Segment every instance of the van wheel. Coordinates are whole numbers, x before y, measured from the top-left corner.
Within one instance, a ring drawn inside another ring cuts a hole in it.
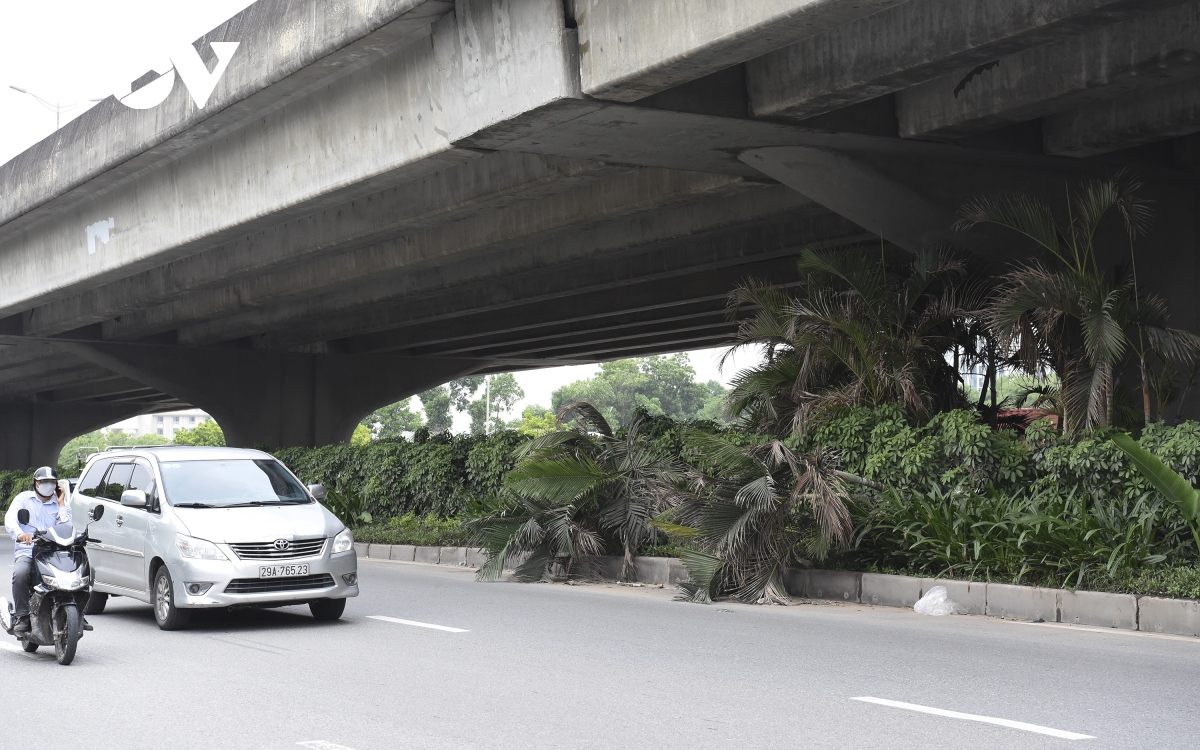
[[[98,615],[104,612],[109,596],[108,594],[93,591],[90,595],[89,599],[84,609],[84,615]]]
[[[309,604],[310,612],[315,619],[322,621],[331,621],[338,620],[344,612],[346,604],[346,599],[323,599],[310,602]]]
[[[191,612],[178,608],[174,603],[173,581],[165,564],[160,567],[156,573],[153,594],[153,607],[156,621],[160,629],[167,631],[184,629],[190,621]]]

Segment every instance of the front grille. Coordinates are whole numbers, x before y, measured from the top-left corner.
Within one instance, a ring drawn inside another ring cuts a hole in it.
[[[320,589],[334,586],[334,580],[330,574],[324,573],[305,576],[261,579],[234,579],[227,586],[224,591],[231,594],[287,592]]]
[[[241,560],[273,560],[294,559],[315,556],[322,554],[326,538],[292,541],[289,548],[284,550],[275,549],[274,542],[254,543],[237,543],[229,545]]]

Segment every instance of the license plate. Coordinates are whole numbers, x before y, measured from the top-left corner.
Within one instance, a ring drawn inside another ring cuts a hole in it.
[[[309,567],[306,563],[296,565],[260,566],[260,578],[290,577],[295,576],[304,576],[309,574]]]

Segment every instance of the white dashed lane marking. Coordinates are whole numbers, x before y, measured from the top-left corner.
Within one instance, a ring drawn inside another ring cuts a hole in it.
[[[454,633],[459,633],[470,632],[469,630],[445,626],[414,621],[384,616],[368,616],[369,619],[417,627],[425,628]]]
[[[315,750],[352,750],[351,748],[322,740],[315,740],[311,741],[304,741],[296,743],[297,745]]]
[[[1068,740],[1077,740],[1096,739],[1091,736],[1018,721],[964,713],[874,697],[856,697],[851,700],[860,701],[929,714],[984,723],[1041,734]]]

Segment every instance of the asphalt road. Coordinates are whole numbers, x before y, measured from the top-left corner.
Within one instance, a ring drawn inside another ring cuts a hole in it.
[[[0,750],[25,750],[50,738],[38,725],[62,720],[67,742],[87,749],[156,750],[166,747],[281,750],[300,747],[363,750],[410,748],[1059,748],[1191,748],[1200,722],[1200,639],[1142,636],[1015,623],[976,617],[922,617],[906,610],[840,605],[761,607],[722,604],[706,606],[673,602],[669,591],[607,585],[481,584],[467,570],[362,560],[362,596],[350,602],[344,621],[314,622],[303,607],[209,615],[187,632],[160,632],[147,605],[115,598],[83,639],[74,665],[61,668],[49,656],[16,654],[12,639],[0,640],[0,712],[5,718]],[[1078,742],[1006,727],[858,701],[873,697],[1095,736]],[[11,577],[11,550],[0,541],[0,575]],[[380,616],[456,629],[461,633],[373,618]]]

